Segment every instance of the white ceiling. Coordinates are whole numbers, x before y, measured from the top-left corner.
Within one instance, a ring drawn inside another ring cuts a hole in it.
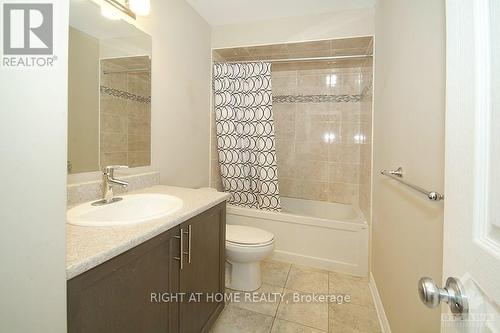
[[[213,26],[231,24],[289,17],[302,16],[325,13],[340,10],[365,8],[374,6],[376,0],[186,0],[207,22]]]

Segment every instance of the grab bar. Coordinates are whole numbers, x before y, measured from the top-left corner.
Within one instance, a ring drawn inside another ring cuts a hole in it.
[[[429,200],[434,201],[439,201],[444,199],[444,195],[439,193],[435,191],[428,191],[416,185],[412,184],[408,182],[403,179],[403,171],[402,167],[400,167],[395,170],[389,170],[391,171],[383,170],[382,169],[381,174],[397,181],[423,194],[427,196]]]

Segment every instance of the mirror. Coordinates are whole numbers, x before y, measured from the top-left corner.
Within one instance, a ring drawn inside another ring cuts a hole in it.
[[[68,101],[68,173],[81,173],[101,170],[108,165],[127,165],[131,167],[148,166],[151,162],[151,37],[131,24],[121,20],[111,20],[101,15],[101,8],[91,0],[71,0],[70,5]]]

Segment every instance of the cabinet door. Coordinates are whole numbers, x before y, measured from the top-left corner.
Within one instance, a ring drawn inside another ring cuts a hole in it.
[[[151,302],[151,293],[163,293],[168,291],[169,279],[169,267],[170,233],[166,232],[68,281],[68,333],[111,333],[115,332],[126,333],[149,332],[153,333],[160,332],[164,333],[169,331],[168,304],[163,302]]]
[[[200,301],[192,302],[185,301],[180,304],[180,325],[182,333],[195,333],[208,331],[224,306],[224,300],[218,302],[207,300],[206,295],[210,294],[223,293],[225,289],[224,283],[225,263],[225,202],[182,224],[183,231],[188,232],[191,225],[191,243],[189,243],[189,234],[184,234],[188,241],[184,242],[185,262],[184,266],[180,273],[180,290],[184,293],[202,293]],[[190,252],[191,262],[188,261]]]
[[[179,258],[181,257],[180,238],[180,225],[172,230],[170,245],[169,268],[169,281],[168,290],[171,295],[175,295],[180,293],[180,263]],[[181,332],[180,325],[180,303],[177,301],[171,300],[168,304],[169,328],[168,332],[174,333]]]

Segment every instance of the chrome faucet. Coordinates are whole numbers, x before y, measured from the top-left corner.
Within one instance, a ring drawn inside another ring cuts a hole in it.
[[[95,202],[91,205],[104,205],[116,202],[123,199],[120,197],[114,197],[113,190],[113,185],[117,185],[121,186],[125,188],[128,186],[128,182],[114,178],[114,171],[118,169],[124,169],[129,167],[127,166],[114,165],[112,166],[108,166],[104,169],[103,174],[104,195],[103,199]]]

